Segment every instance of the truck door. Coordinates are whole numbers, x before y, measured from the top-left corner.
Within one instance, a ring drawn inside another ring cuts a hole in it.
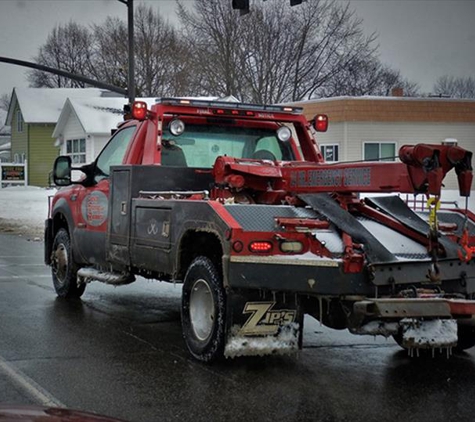
[[[126,153],[136,131],[136,126],[128,126],[116,132],[97,158],[93,166],[93,185],[79,188],[76,204],[77,208],[75,213],[77,220],[74,236],[75,245],[78,249],[83,261],[99,267],[106,265],[106,244],[107,222],[109,213],[110,167],[122,164]]]

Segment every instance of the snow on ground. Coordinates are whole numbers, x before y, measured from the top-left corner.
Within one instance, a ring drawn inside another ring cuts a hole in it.
[[[54,195],[57,189],[48,189],[29,186],[29,187],[18,186],[0,189],[0,232],[9,232],[27,236],[38,240],[43,237],[44,223],[48,213],[48,197]],[[459,208],[465,208],[465,198],[461,198],[456,191],[443,191],[441,198],[442,201],[457,201]],[[469,209],[475,213],[475,191],[473,191],[469,199]],[[420,194],[418,198],[423,198]]]
[[[30,187],[19,186],[15,187],[7,187],[0,190],[0,232],[9,232],[17,234],[26,235],[31,238],[39,239],[43,237],[44,223],[48,213],[48,196],[54,195],[57,189],[48,189],[29,186]]]

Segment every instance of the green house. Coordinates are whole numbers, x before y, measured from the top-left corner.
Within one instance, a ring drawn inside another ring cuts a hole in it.
[[[56,146],[52,134],[64,104],[67,98],[82,98],[101,97],[103,91],[95,88],[74,89],[70,88],[14,88],[11,97],[6,123],[11,126],[11,157],[13,162],[27,164],[28,185],[47,187],[50,183],[50,175],[54,161],[59,153],[59,146]]]

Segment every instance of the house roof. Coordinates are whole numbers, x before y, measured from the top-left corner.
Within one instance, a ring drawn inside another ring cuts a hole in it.
[[[96,88],[14,88],[11,99],[6,122],[11,125],[16,104],[19,104],[22,114],[24,122],[29,123],[56,123],[61,112],[64,103],[67,98],[89,98],[100,97],[106,91]]]
[[[126,98],[97,98],[68,98],[65,102],[52,135],[53,139],[60,137],[72,113],[77,117],[85,133],[90,134],[110,134],[111,129],[116,128],[118,123],[123,121],[123,106],[129,102]],[[149,107],[155,103],[155,98],[139,98],[136,100],[145,101]]]
[[[441,123],[445,122],[454,123],[475,123],[475,100],[465,100],[441,98],[382,97],[368,96],[360,97],[338,97],[300,101],[293,104],[304,108],[304,115],[310,119],[319,113],[327,114],[330,122],[359,121],[388,122],[428,122]]]

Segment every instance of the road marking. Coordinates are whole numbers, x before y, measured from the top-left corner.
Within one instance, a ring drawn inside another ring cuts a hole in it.
[[[44,267],[46,265],[44,264],[0,264],[0,268],[7,267],[33,267],[40,266]]]
[[[0,276],[0,280],[15,279],[27,279],[34,277],[35,279],[38,278],[51,278],[51,275],[26,275],[22,276],[13,275],[9,276]]]
[[[65,407],[67,406],[57,399],[50,393],[25,374],[6,361],[0,356],[0,373],[2,373],[6,376],[18,387],[35,401],[39,405],[50,407]]]

